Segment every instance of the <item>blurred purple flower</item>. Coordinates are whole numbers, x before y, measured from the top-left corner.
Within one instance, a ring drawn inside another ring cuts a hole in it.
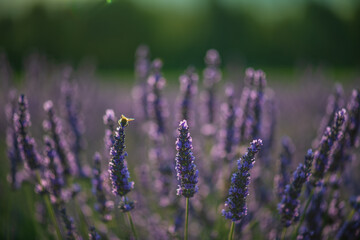
[[[282,140],[282,150],[280,154],[280,171],[279,175],[276,176],[275,180],[276,188],[276,192],[279,198],[281,198],[284,192],[285,188],[285,187],[290,181],[290,176],[289,172],[292,161],[293,155],[294,155],[295,147],[289,137],[283,137]]]
[[[309,149],[305,157],[304,165],[300,164],[294,173],[292,181],[288,185],[287,184],[283,193],[281,202],[278,204],[278,208],[283,226],[288,227],[292,224],[295,219],[299,217],[299,212],[300,202],[298,199],[300,195],[302,188],[303,184],[308,181],[309,177],[311,174],[311,168],[313,161],[314,156],[312,151],[313,150]]]
[[[113,109],[107,109],[105,114],[103,117],[103,121],[107,128],[105,131],[105,135],[104,140],[106,150],[110,155],[111,148],[113,145],[115,140],[114,138],[114,134],[116,127],[116,117]]]
[[[36,145],[35,141],[29,134],[29,127],[31,126],[30,115],[28,111],[28,103],[27,98],[22,93],[19,98],[18,103],[19,108],[18,112],[14,114],[14,119],[18,140],[19,147],[21,150],[22,158],[26,160],[27,166],[32,170],[39,169],[41,165],[41,158],[36,149]]]
[[[108,221],[112,218],[110,213],[113,207],[113,202],[106,199],[106,197],[103,186],[104,183],[103,178],[101,174],[101,156],[97,151],[94,155],[94,165],[93,169],[92,186],[92,193],[95,195],[96,199],[95,208],[102,216],[102,220],[104,221]]]
[[[44,103],[43,107],[47,114],[48,119],[43,122],[43,127],[47,133],[53,140],[55,149],[59,158],[61,162],[62,167],[64,171],[64,175],[69,175],[71,174],[76,175],[77,171],[77,166],[75,162],[74,156],[70,150],[68,144],[65,140],[63,133],[63,126],[60,120],[56,115],[54,110],[53,103],[50,99]]]

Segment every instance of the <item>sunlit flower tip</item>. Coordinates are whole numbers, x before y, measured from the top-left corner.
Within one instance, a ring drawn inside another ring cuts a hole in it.
[[[130,121],[134,121],[136,119],[132,118],[129,118],[125,117],[122,113],[120,120],[118,121],[119,125],[120,125],[123,127],[129,126],[128,125]]]

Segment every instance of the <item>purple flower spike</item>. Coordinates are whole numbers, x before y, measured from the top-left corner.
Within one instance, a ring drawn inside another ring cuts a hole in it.
[[[194,162],[195,158],[192,151],[193,148],[192,143],[192,139],[189,132],[189,128],[186,119],[180,122],[178,130],[179,130],[179,135],[176,142],[176,148],[177,152],[175,160],[176,162],[175,168],[177,173],[177,178],[180,183],[177,190],[177,195],[182,195],[187,198],[193,197],[196,192],[198,192],[198,185],[197,187],[198,179],[198,171]]]
[[[292,160],[295,149],[294,145],[289,137],[283,137],[282,140],[282,151],[280,155],[280,174],[276,176],[276,191],[277,195],[281,198],[284,192],[285,186],[289,183],[290,179],[289,168],[291,165]]]
[[[134,188],[134,182],[129,181],[130,176],[125,158],[128,155],[125,151],[125,127],[128,126],[128,122],[133,119],[126,118],[123,114],[119,121],[119,125],[115,132],[114,141],[113,145],[111,149],[111,158],[109,166],[109,171],[111,182],[112,180],[113,193],[118,196],[123,197]]]
[[[190,67],[189,67],[184,75],[181,75],[179,79],[180,83],[181,98],[180,103],[180,119],[185,119],[189,121],[193,104],[193,99],[195,95],[197,92],[197,83],[199,78],[194,68]]]
[[[111,201],[107,201],[103,185],[103,178],[101,174],[101,156],[97,151],[94,156],[93,178],[92,179],[92,192],[95,196],[97,200],[95,204],[95,209],[102,215],[102,219],[103,221],[107,221],[111,220],[112,217],[111,217],[110,213],[113,207],[113,202]]]
[[[329,158],[330,152],[337,141],[341,133],[341,128],[345,120],[346,114],[347,114],[345,109],[342,109],[335,114],[334,122],[332,128],[328,127],[327,128],[321,140],[320,145],[318,149],[314,155],[315,167],[313,175],[312,184],[315,185],[319,183],[323,179],[324,175],[328,168],[329,162]]]
[[[41,160],[39,155],[35,148],[35,141],[31,136],[30,138],[28,130],[31,125],[30,116],[28,109],[28,102],[26,97],[22,94],[19,98],[18,102],[19,108],[18,112],[14,116],[14,121],[18,138],[19,147],[21,148],[22,158],[26,160],[27,166],[32,170],[40,168],[40,162]]]
[[[71,152],[63,134],[62,135],[63,130],[63,126],[59,118],[55,114],[54,108],[53,106],[53,102],[49,100],[44,103],[43,107],[47,114],[48,119],[43,122],[43,128],[52,139],[53,140],[55,149],[59,158],[64,171],[64,175],[76,174],[77,168],[75,161],[74,156]]]
[[[62,198],[62,189],[64,185],[63,170],[59,165],[59,161],[57,153],[55,149],[54,148],[54,144],[52,140],[48,137],[47,136],[44,138],[45,146],[45,151],[47,166],[46,173],[45,171],[46,176],[47,184],[46,183],[48,189],[46,190],[49,192],[52,203],[57,204],[61,203],[62,201],[61,196]]]
[[[281,222],[285,227],[289,227],[292,223],[299,215],[299,209],[300,203],[298,199],[300,195],[303,184],[308,181],[308,179],[311,173],[311,168],[314,156],[312,151],[313,150],[309,149],[305,157],[305,161],[304,165],[300,164],[294,173],[292,182],[286,186],[281,201],[278,205],[278,209],[281,216]]]
[[[18,169],[19,165],[23,162],[20,150],[15,127],[14,116],[16,113],[16,94],[15,90],[11,90],[9,94],[9,103],[6,105],[5,110],[6,115],[8,124],[7,131],[6,139],[7,149],[7,154],[10,161],[10,181],[11,185],[14,189],[18,188],[20,183],[17,177]]]
[[[76,240],[81,239],[77,234],[75,231],[74,221],[72,217],[68,216],[68,215],[65,208],[62,208],[60,211],[60,213],[62,220],[64,223],[66,231],[66,239],[69,240]]]
[[[110,155],[111,147],[112,147],[115,140],[114,139],[114,132],[116,128],[116,119],[115,115],[114,110],[110,109],[107,109],[105,114],[103,117],[104,124],[108,127],[107,128],[105,131],[105,135],[104,139],[106,150]]]
[[[222,213],[225,218],[230,219],[234,222],[240,220],[247,215],[246,197],[249,195],[248,190],[248,186],[250,182],[250,174],[249,172],[255,162],[255,155],[260,149],[262,145],[262,140],[258,139],[251,142],[247,152],[243,157],[238,160],[238,168],[237,172],[233,174],[231,179],[231,183],[227,200],[225,202],[225,206],[227,210],[223,209]]]

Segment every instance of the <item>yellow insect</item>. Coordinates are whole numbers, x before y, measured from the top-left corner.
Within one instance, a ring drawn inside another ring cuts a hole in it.
[[[120,120],[118,121],[119,125],[121,125],[123,127],[127,126],[130,121],[134,121],[136,119],[132,118],[129,118],[125,117],[122,113]]]

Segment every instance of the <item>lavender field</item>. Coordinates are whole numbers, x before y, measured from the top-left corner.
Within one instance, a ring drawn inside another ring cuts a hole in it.
[[[226,64],[221,60],[221,52],[211,49],[204,53],[204,70],[190,66],[179,76],[166,76],[166,59],[152,59],[146,45],[136,49],[134,75],[105,77],[97,72],[95,65],[88,63],[75,68],[66,64],[55,64],[42,55],[34,54],[27,57],[20,76],[14,73],[4,53],[0,57],[1,96],[0,101],[0,157],[0,239],[275,239],[360,239],[360,178],[359,174],[360,74],[334,79],[320,68],[309,67],[294,71],[293,76],[273,75],[249,66],[225,68]]]

